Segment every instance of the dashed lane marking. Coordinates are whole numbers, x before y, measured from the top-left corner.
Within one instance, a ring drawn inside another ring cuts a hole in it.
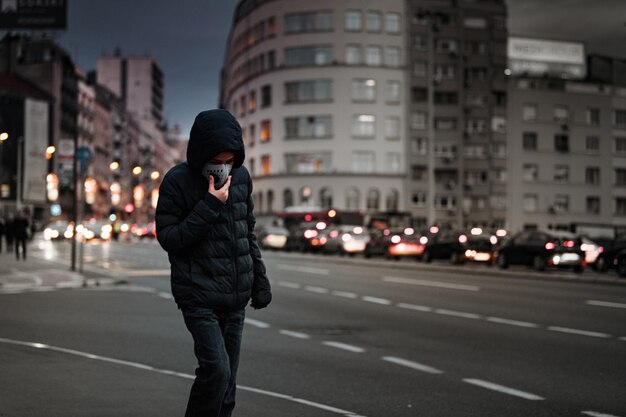
[[[248,318],[244,318],[244,323],[255,327],[262,328],[269,328],[270,326],[269,324],[264,322]]]
[[[194,375],[187,374],[164,369],[157,368],[144,364],[102,356],[80,351],[58,347],[40,343],[35,343],[9,339],[0,338],[0,343],[4,343],[9,344],[53,351],[72,355],[94,360],[126,366],[170,376],[174,376],[191,380],[196,379]],[[262,395],[273,397],[323,410],[348,417],[365,417],[354,412],[307,400],[280,393],[269,391],[247,386],[237,385],[238,389]]]
[[[365,352],[365,349],[352,345],[342,343],[338,342],[329,341],[325,341],[321,343],[323,344],[332,347],[348,351],[355,353],[361,353]]]
[[[331,294],[335,296],[351,299],[355,299],[359,296],[356,294],[351,292],[341,291],[332,291]]]
[[[391,301],[387,299],[369,296],[363,296],[362,299],[364,301],[377,304],[386,305],[391,305]]]
[[[324,275],[329,275],[330,273],[329,269],[324,269],[311,267],[299,266],[283,264],[276,265],[277,269],[296,272],[302,272],[311,274]]]
[[[477,314],[458,311],[445,309],[437,309],[436,308],[435,313],[439,314],[444,315],[462,318],[473,319],[479,319],[482,317],[481,316]]]
[[[528,400],[538,401],[546,399],[534,394],[512,388],[501,385],[491,382],[478,379],[467,378],[462,380],[467,383],[498,392],[509,395],[514,396]]]
[[[605,307],[614,308],[626,309],[626,304],[622,303],[613,302],[596,300],[587,300],[586,299],[585,304],[593,306]]]
[[[279,333],[284,335],[300,339],[310,339],[310,336],[304,333],[300,332],[291,331],[287,330],[279,330]]]
[[[487,317],[486,320],[490,322],[509,325],[521,327],[532,328],[538,328],[539,326],[540,325],[534,323],[521,321],[502,318],[496,317]]]
[[[293,289],[300,289],[301,287],[301,285],[297,283],[295,283],[284,281],[279,281],[277,284],[282,287]]]
[[[382,357],[382,360],[399,365],[423,372],[434,374],[442,374],[443,371],[417,362],[411,361],[405,359],[389,356],[385,356],[387,357]]]
[[[580,414],[591,416],[594,417],[618,417],[618,416],[610,414],[603,413],[592,411],[584,411]]]
[[[320,294],[325,294],[329,293],[329,290],[326,288],[319,287],[313,286],[306,286],[303,288],[307,291]]]
[[[396,306],[400,308],[416,311],[425,312],[431,312],[433,309],[431,307],[412,304],[406,303],[397,303]]]
[[[620,337],[619,340],[622,341],[626,341],[626,336],[624,337]]]
[[[458,290],[469,291],[480,291],[480,287],[471,285],[459,284],[444,282],[425,280],[386,276],[381,279],[386,282],[405,284],[432,287],[438,288]]]
[[[604,333],[584,330],[569,328],[557,326],[550,326],[546,328],[551,331],[573,334],[591,337],[602,338],[610,338],[611,335]]]

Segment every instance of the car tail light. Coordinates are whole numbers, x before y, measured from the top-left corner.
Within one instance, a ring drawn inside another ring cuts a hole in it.
[[[575,242],[571,240],[567,240],[569,241],[565,241],[564,244],[565,247],[572,248],[575,246]]]
[[[319,233],[315,230],[309,230],[311,229],[304,231],[304,237],[308,239],[310,239],[316,237],[318,234]]]
[[[599,254],[600,253],[603,253],[604,252],[604,248],[600,246],[598,249]]]
[[[551,250],[555,249],[556,245],[552,242],[548,242],[547,244],[546,242],[545,249],[547,250]]]
[[[497,236],[491,236],[490,239],[490,243],[494,245],[498,243],[498,239]]]
[[[466,235],[460,235],[458,239],[460,243],[466,243],[467,241],[468,240]]]

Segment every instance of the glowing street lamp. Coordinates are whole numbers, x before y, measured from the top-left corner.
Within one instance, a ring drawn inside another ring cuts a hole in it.
[[[54,146],[48,146],[45,153],[46,155],[46,159],[49,160],[51,159],[53,155],[56,151],[56,147]]]
[[[116,171],[120,166],[119,162],[115,161],[109,165],[110,172],[111,171]]]
[[[0,133],[0,141],[2,142],[8,139],[9,137],[8,133],[7,132],[4,132]]]
[[[159,171],[156,171],[156,170],[151,173],[150,178],[153,180],[157,180],[160,176],[160,175]]]
[[[136,166],[132,169],[132,173],[136,176],[137,176],[142,173],[142,168],[140,166]]]

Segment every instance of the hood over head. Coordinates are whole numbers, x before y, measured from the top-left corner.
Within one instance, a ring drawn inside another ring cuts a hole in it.
[[[235,155],[235,161],[233,165],[233,169],[240,167],[243,163],[245,159],[244,143],[242,137],[242,130],[236,119],[228,111],[221,109],[214,109],[201,112],[196,117],[190,132],[190,136],[187,148],[187,161],[193,172],[201,174],[203,165],[207,162],[214,156],[222,152],[229,151],[233,151]]]

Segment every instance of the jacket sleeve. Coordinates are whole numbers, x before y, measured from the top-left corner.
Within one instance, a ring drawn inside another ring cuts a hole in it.
[[[252,198],[252,182],[249,176],[248,183],[247,216],[248,232],[248,239],[250,252],[253,262],[254,277],[253,281],[252,296],[253,305],[257,308],[262,308],[268,305],[271,300],[271,288],[264,263],[261,257],[261,253],[254,229],[255,229],[256,221],[253,211],[254,205]]]
[[[184,196],[181,189],[171,177],[166,176],[160,186],[155,218],[157,238],[164,250],[173,254],[184,252],[204,237],[212,226],[219,218],[220,212],[226,209],[226,205],[208,192],[193,208],[187,216],[183,207]]]

